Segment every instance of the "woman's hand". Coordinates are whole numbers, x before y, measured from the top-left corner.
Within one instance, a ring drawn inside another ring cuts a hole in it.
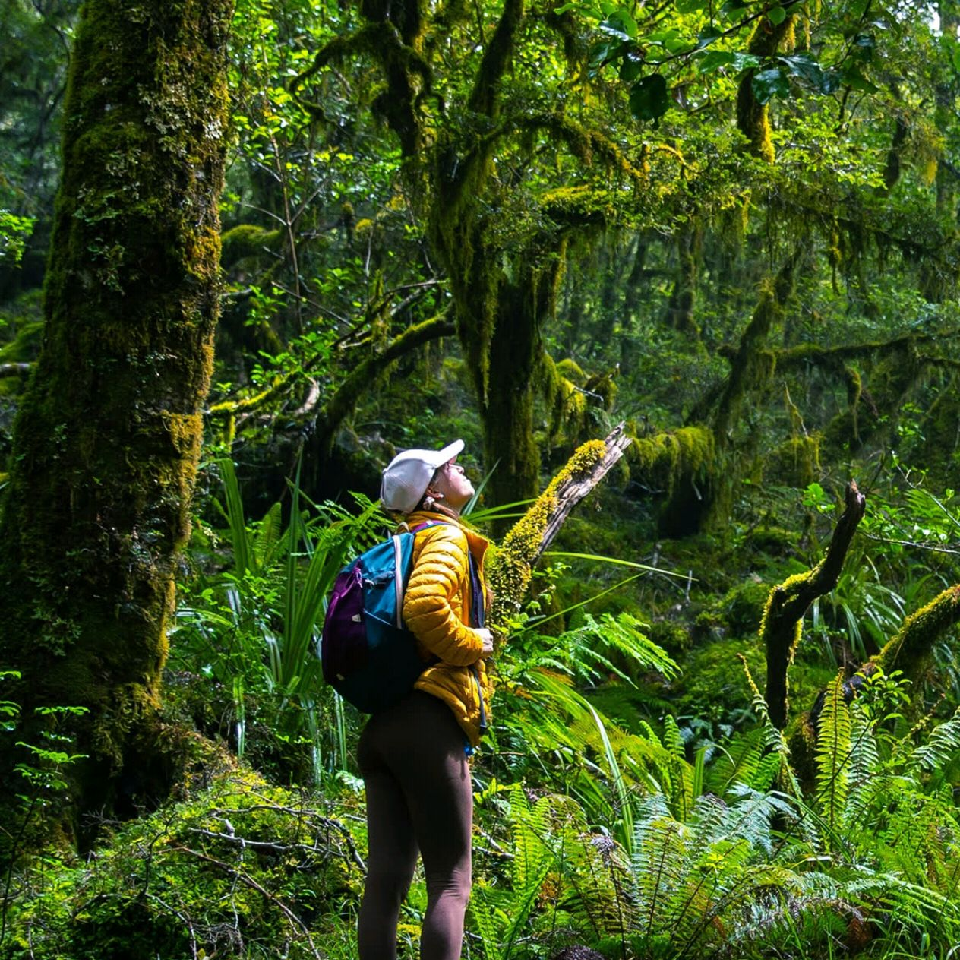
[[[485,628],[478,628],[476,632],[481,636],[483,645],[482,647],[481,658],[485,659],[491,656],[494,651],[494,642],[493,635],[489,629]]]

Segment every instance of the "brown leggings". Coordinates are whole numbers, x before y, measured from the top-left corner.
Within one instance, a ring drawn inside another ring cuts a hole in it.
[[[396,706],[370,719],[359,740],[358,758],[366,789],[368,833],[368,874],[359,918],[358,941],[360,960],[396,960],[398,911],[412,881],[418,849],[422,855],[429,903],[422,924],[421,960],[459,960],[462,945],[464,918],[471,886],[472,789],[463,733],[449,708],[441,700],[416,690]]]

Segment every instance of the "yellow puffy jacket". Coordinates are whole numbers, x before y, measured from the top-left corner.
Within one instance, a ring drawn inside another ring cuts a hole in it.
[[[411,514],[406,520],[410,528],[426,522],[440,522],[416,533],[413,549],[413,564],[403,603],[403,619],[416,638],[425,661],[437,658],[422,673],[415,687],[441,699],[449,706],[473,747],[478,744],[482,731],[490,722],[490,684],[482,656],[482,638],[471,625],[471,591],[468,552],[472,553],[482,582],[484,557],[488,543],[483,537],[438,513],[422,511]]]

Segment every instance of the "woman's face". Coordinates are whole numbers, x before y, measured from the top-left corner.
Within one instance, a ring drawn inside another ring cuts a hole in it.
[[[432,491],[434,495],[440,494],[439,500],[452,509],[459,511],[470,499],[474,493],[474,488],[471,482],[460,465],[451,460],[437,470],[428,488],[428,492]]]

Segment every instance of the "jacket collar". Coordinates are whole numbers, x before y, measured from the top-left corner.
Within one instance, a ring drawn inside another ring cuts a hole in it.
[[[468,526],[462,518],[453,518],[448,515],[435,511],[420,510],[409,514],[405,519],[406,526],[411,530],[422,524],[444,524],[454,526],[460,529],[467,538],[471,553],[480,561],[489,545],[488,540],[479,533]]]

